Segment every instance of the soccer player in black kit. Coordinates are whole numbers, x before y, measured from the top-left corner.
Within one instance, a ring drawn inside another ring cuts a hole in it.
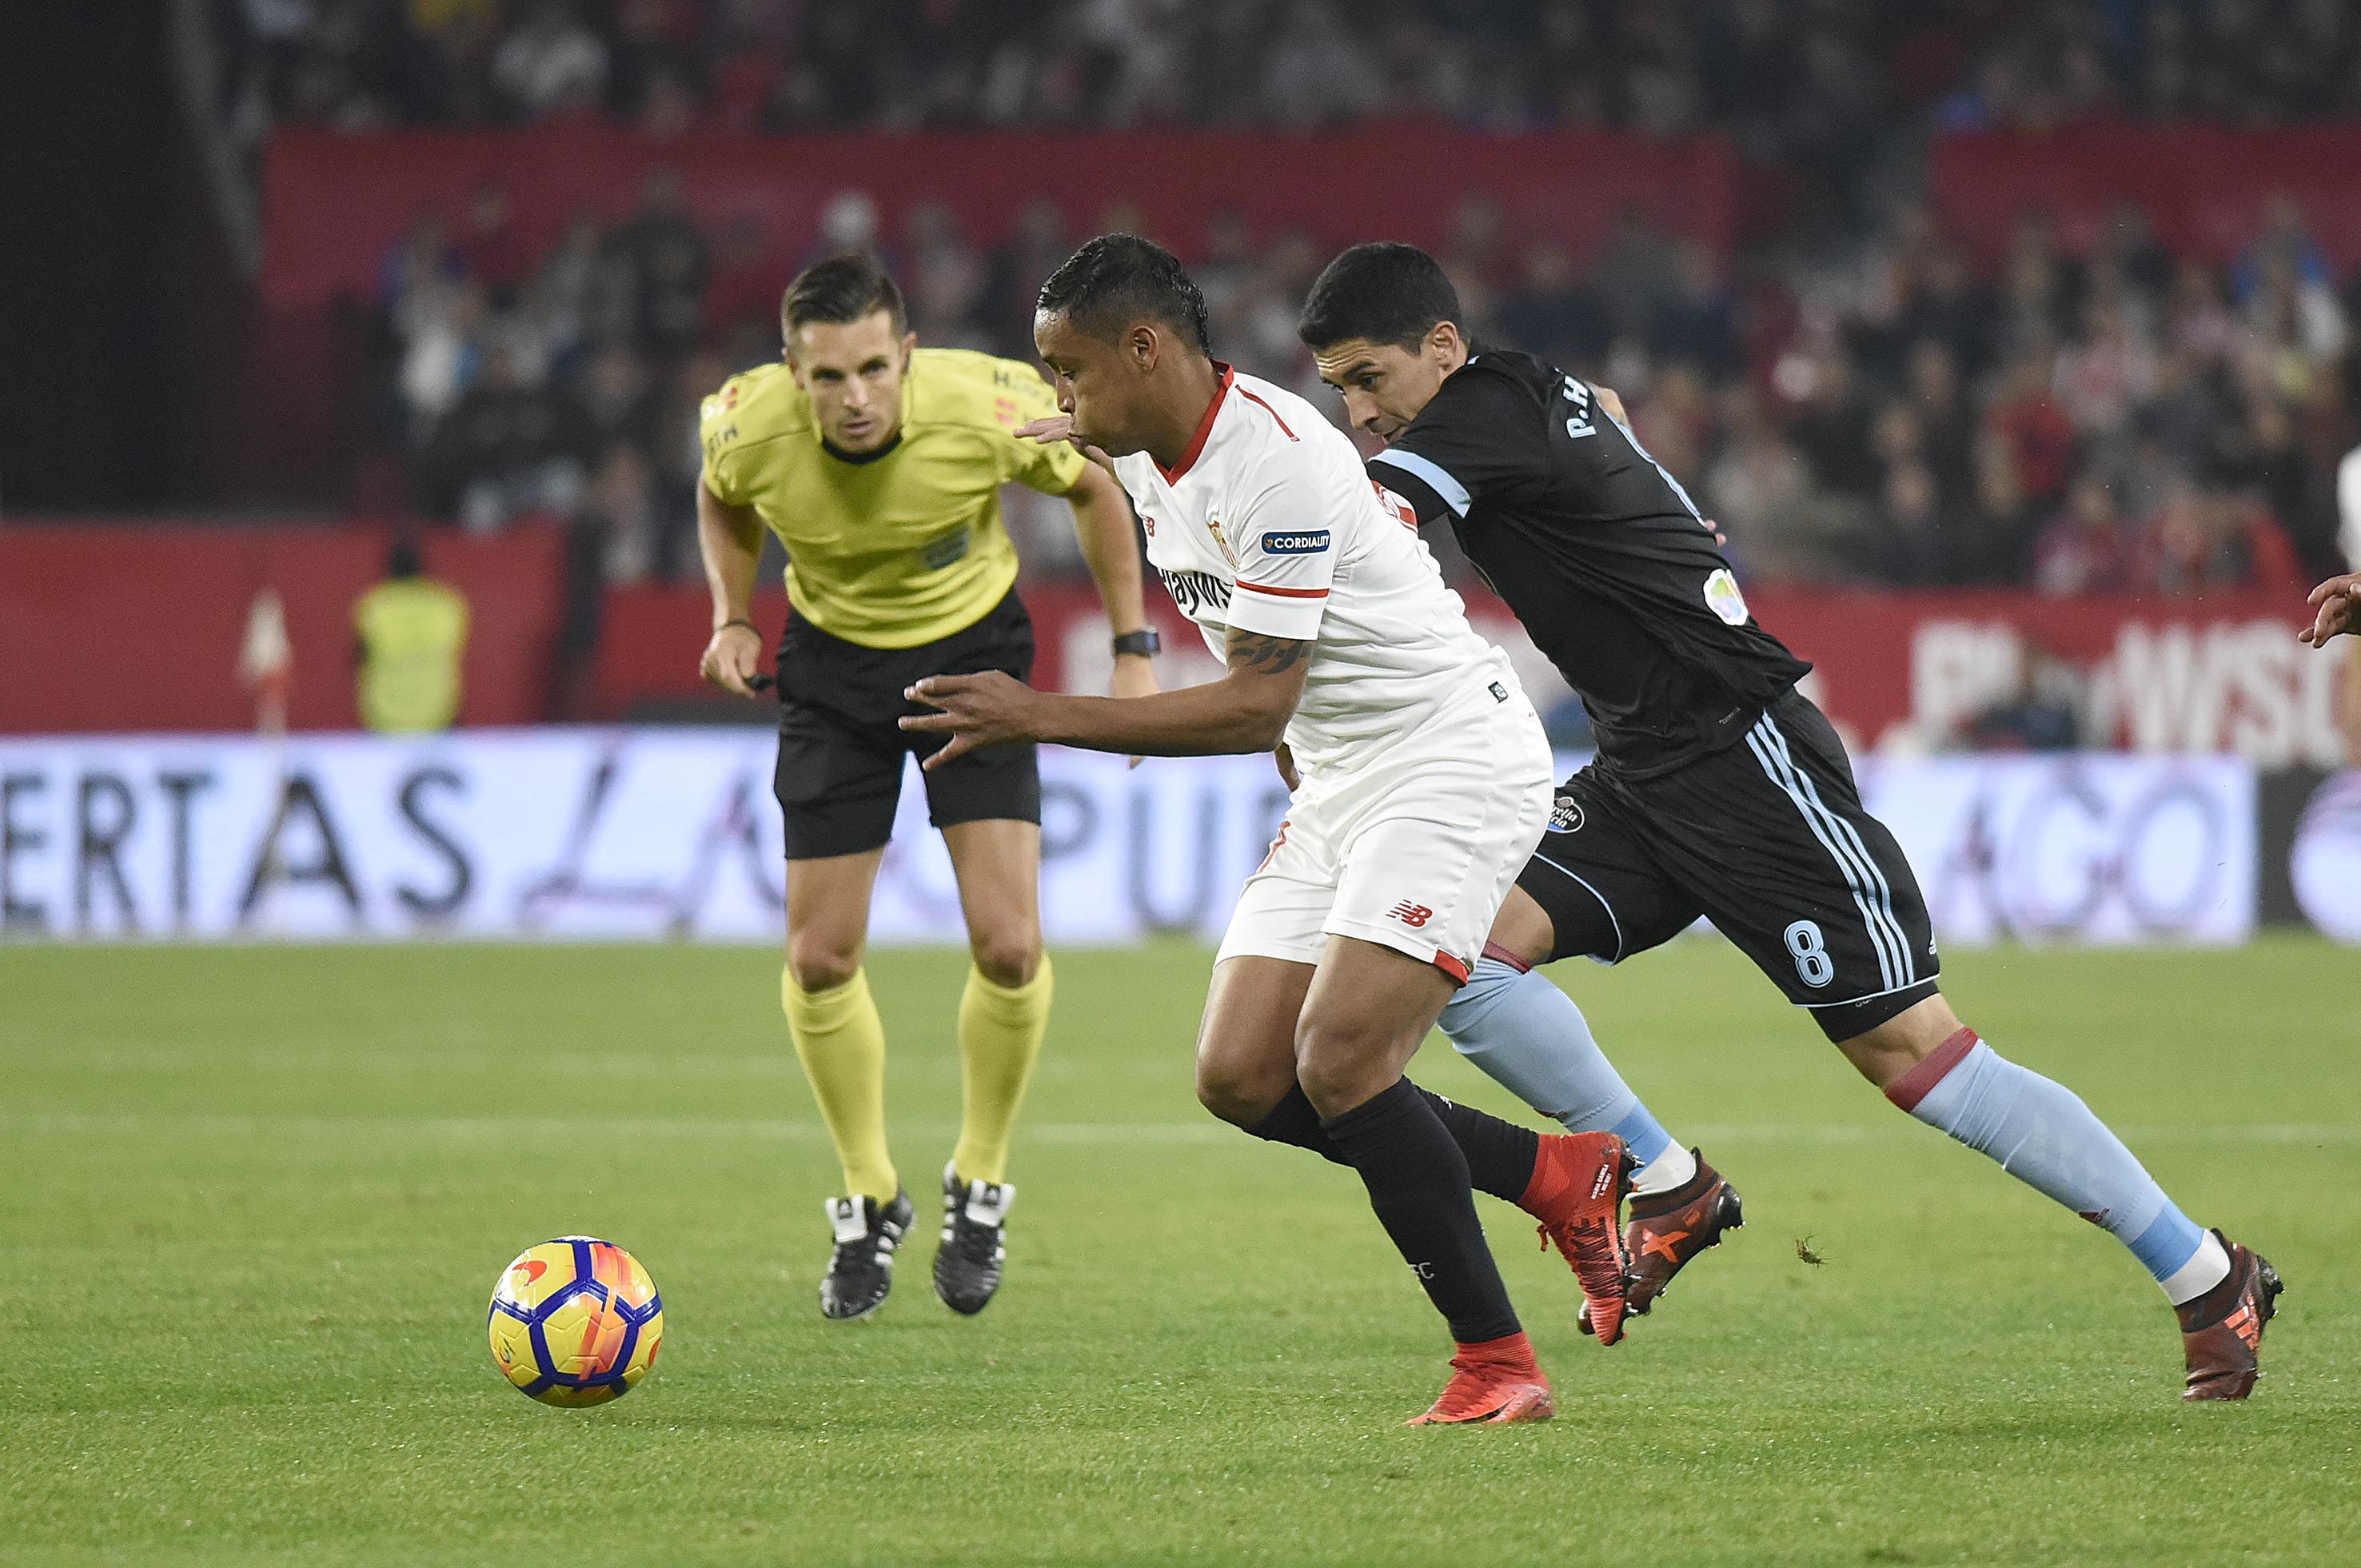
[[[1550,828],[1494,926],[1488,956],[1441,1020],[1456,1047],[1547,1115],[1616,1128],[1643,1161],[1628,1228],[1630,1310],[1642,1313],[1673,1274],[1740,1219],[1736,1195],[1698,1153],[1675,1146],[1591,1044],[1578,1011],[1532,968],[1576,954],[1615,962],[1668,940],[1703,914],[1814,1020],[1853,1065],[1903,1110],[1949,1134],[2123,1241],[2165,1289],[2183,1329],[2187,1398],[2243,1398],[2254,1387],[2260,1339],[2282,1285],[2267,1260],[2185,1218],[2114,1134],[2070,1091],[2001,1057],[1961,1023],[1938,988],[1938,957],[1924,899],[1893,835],[1861,806],[1848,758],[1831,725],[1795,686],[1809,667],[1754,621],[1712,526],[1631,433],[1613,394],[1524,354],[1469,342],[1455,291],[1435,259],[1409,245],[1373,243],[1348,248],[1314,282],[1298,329],[1355,425],[1387,444],[1368,472],[1422,526],[1448,518],[1466,557],[1506,601],[1584,702],[1597,735],[1597,759],[1563,784]]]

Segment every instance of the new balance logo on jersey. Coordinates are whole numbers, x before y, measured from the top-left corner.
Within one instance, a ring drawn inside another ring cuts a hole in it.
[[[1191,571],[1158,569],[1176,604],[1184,614],[1193,618],[1201,609],[1226,609],[1232,599],[1231,583],[1211,574]]]
[[[1422,928],[1432,916],[1433,912],[1430,907],[1405,900],[1400,903],[1389,911],[1389,916],[1414,928]]]
[[[1261,548],[1266,554],[1294,555],[1323,553],[1331,547],[1332,533],[1327,530],[1294,532],[1268,532],[1262,536]]]

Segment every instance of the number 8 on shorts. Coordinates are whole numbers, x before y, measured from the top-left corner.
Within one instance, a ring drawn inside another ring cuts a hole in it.
[[[1786,948],[1794,958],[1799,977],[1806,985],[1817,989],[1827,986],[1834,977],[1834,963],[1826,948],[1820,926],[1810,920],[1798,920],[1789,925],[1784,933]]]

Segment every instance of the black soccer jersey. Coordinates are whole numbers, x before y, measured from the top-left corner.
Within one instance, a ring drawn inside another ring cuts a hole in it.
[[[1423,525],[1448,514],[1465,554],[1511,609],[1583,701],[1594,723],[1601,762],[1630,778],[1653,777],[1739,741],[1765,708],[1810,669],[1752,620],[1729,564],[1687,494],[1599,404],[1587,385],[1523,353],[1485,351],[1447,378],[1423,411],[1368,467],[1373,478],[1408,501]]]

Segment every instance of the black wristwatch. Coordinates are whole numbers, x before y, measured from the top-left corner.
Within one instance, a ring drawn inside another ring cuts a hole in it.
[[[1160,636],[1155,629],[1146,629],[1119,635],[1113,639],[1113,649],[1115,656],[1134,655],[1151,657],[1160,652]]]

